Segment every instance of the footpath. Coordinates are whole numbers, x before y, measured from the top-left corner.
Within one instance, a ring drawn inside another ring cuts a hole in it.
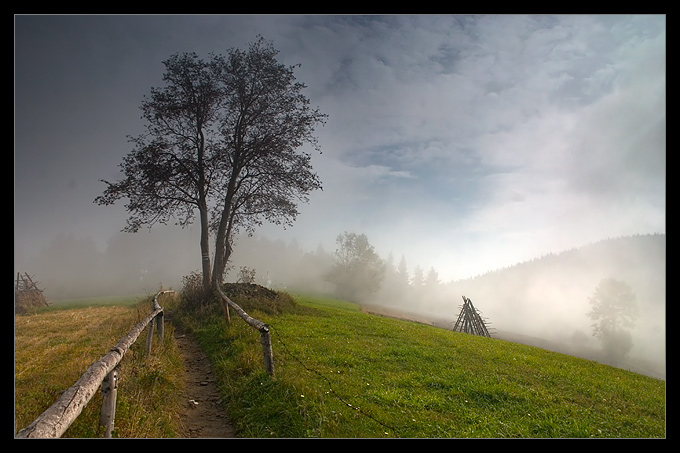
[[[218,388],[208,358],[196,342],[190,337],[181,332],[175,331],[175,338],[183,357],[187,381],[186,391],[181,395],[184,401],[184,410],[182,414],[184,429],[183,437],[190,438],[233,438],[237,437],[226,412],[223,407]]]

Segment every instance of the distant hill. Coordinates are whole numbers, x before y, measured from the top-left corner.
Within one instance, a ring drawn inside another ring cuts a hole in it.
[[[441,285],[440,296],[433,296],[419,306],[411,305],[409,310],[420,314],[437,326],[450,328],[458,313],[462,294],[470,298],[497,333],[496,337],[524,343],[604,362],[599,343],[592,335],[592,320],[586,315],[590,308],[589,300],[602,278],[613,278],[623,281],[631,287],[636,295],[639,313],[635,328],[631,330],[633,345],[629,362],[615,365],[658,377],[665,377],[666,238],[666,234],[652,234],[607,239],[578,248],[544,256],[472,278]]]

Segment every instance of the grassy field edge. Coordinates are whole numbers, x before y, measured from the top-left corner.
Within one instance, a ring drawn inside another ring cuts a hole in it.
[[[210,357],[222,387],[227,407],[241,435],[247,437],[525,437],[587,437],[634,438],[665,437],[665,382],[602,364],[529,346],[453,332],[421,324],[362,313],[357,305],[325,298],[295,296],[298,306],[307,308],[296,313],[270,314],[254,309],[247,313],[271,325],[276,375],[272,379],[265,374],[258,333],[234,316],[229,329],[218,310],[193,322],[193,334]]]
[[[146,355],[143,333],[123,361],[114,437],[169,438],[182,436],[180,395],[184,387],[182,358],[172,335],[176,325],[196,339],[209,357],[228,412],[240,438],[466,438],[470,437],[493,438],[665,438],[665,382],[602,364],[520,344],[459,333],[427,325],[363,313],[358,305],[329,298],[286,295],[285,303],[255,303],[248,299],[238,300],[250,315],[267,323],[271,328],[275,370],[274,378],[265,374],[259,333],[232,313],[232,324],[227,327],[219,304],[210,304],[198,310],[183,310],[177,299],[162,301],[168,315],[164,342],[155,341],[151,357]],[[31,422],[87,369],[149,312],[150,298],[115,305],[111,302],[78,308],[56,309],[15,317],[15,432]],[[96,395],[64,437],[100,437],[103,431],[97,426],[101,397]]]

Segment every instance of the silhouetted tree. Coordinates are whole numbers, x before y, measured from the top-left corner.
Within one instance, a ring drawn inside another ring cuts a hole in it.
[[[251,232],[264,221],[290,226],[298,214],[296,202],[307,202],[309,193],[322,187],[318,177],[312,171],[310,154],[298,151],[305,143],[320,151],[314,134],[315,126],[324,123],[327,116],[309,107],[309,101],[301,92],[306,86],[296,81],[293,73],[295,66],[287,67],[276,61],[277,53],[271,43],[260,37],[247,51],[231,49],[226,57],[212,54],[206,62],[193,53],[178,54],[165,61],[164,88],[152,88],[150,97],[142,102],[143,118],[146,122],[146,132],[131,140],[135,147],[120,166],[125,178],[115,183],[103,181],[108,187],[94,202],[103,205],[112,204],[124,197],[129,200],[126,209],[130,215],[124,231],[137,232],[141,226],[167,222],[173,217],[182,227],[192,223],[198,209],[201,229],[200,244],[204,290],[221,283],[232,251],[233,239],[240,229]],[[210,268],[210,231],[215,233],[214,263]]]
[[[633,345],[630,333],[626,329],[633,327],[638,314],[635,294],[627,284],[616,279],[608,278],[600,281],[593,295],[590,299],[591,310],[587,315],[596,322],[593,325],[593,335],[601,341],[603,349],[611,359],[620,360],[629,352]]]
[[[351,301],[358,301],[373,294],[378,290],[385,275],[386,265],[370,244],[366,235],[344,232],[335,239],[338,246],[335,252],[335,260],[334,265],[327,278],[336,285],[336,291],[339,296]]]

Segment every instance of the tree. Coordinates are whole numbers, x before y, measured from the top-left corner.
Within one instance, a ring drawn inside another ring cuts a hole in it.
[[[407,286],[409,279],[407,267],[405,258],[402,254],[399,264],[397,268],[397,274],[399,278],[399,284],[403,287]]]
[[[122,198],[129,198],[125,207],[130,215],[123,231],[136,232],[144,225],[165,224],[173,217],[183,227],[192,223],[194,218],[194,210],[198,209],[201,228],[200,243],[204,287],[210,283],[209,238],[209,211],[208,204],[211,192],[219,177],[217,171],[223,158],[219,143],[220,111],[224,96],[220,86],[217,69],[214,62],[204,62],[194,53],[175,54],[163,63],[166,69],[163,79],[166,84],[164,88],[152,88],[149,99],[145,95],[141,104],[142,118],[146,123],[146,131],[137,137],[128,137],[134,145],[132,152],[127,155],[120,166],[125,178],[115,183],[103,180],[107,187],[102,195],[96,198],[95,202],[101,205],[110,205]]]
[[[424,276],[424,272],[421,266],[417,265],[414,269],[411,284],[414,289],[421,289],[425,282]]]
[[[317,140],[313,135],[316,125],[325,121],[326,115],[309,107],[309,101],[301,92],[305,85],[295,81],[294,67],[287,67],[276,62],[277,51],[261,38],[246,52],[235,50],[222,62],[223,78],[228,91],[226,114],[222,124],[222,134],[227,142],[227,169],[229,176],[222,192],[223,205],[216,207],[216,251],[212,278],[215,286],[221,279],[231,252],[233,235],[242,227],[251,232],[265,220],[289,226],[298,215],[296,201],[308,202],[308,193],[321,187],[321,183],[312,171],[309,153],[298,153],[297,149],[307,143],[319,150]]]
[[[593,295],[590,299],[591,310],[587,315],[596,322],[592,325],[593,335],[600,339],[604,350],[613,360],[621,360],[632,348],[631,334],[625,329],[634,327],[638,313],[635,294],[627,284],[616,279],[608,278],[600,281]]]
[[[256,273],[255,269],[252,269],[246,266],[241,266],[237,280],[237,282],[251,284],[255,282],[255,277]]]
[[[428,272],[426,277],[424,280],[424,285],[431,289],[438,286],[440,283],[438,273],[433,267],[431,267]]]
[[[384,262],[378,255],[370,244],[366,235],[346,232],[337,236],[336,241],[338,247],[335,252],[335,262],[327,278],[336,285],[336,290],[339,296],[351,301],[358,301],[373,294],[378,290],[385,275],[386,267]]]
[[[137,232],[141,227],[167,223],[172,217],[183,227],[192,223],[198,210],[201,230],[200,241],[203,286],[205,290],[221,284],[231,255],[234,238],[241,229],[250,233],[265,221],[290,227],[298,214],[297,202],[309,202],[308,195],[322,185],[312,169],[310,153],[297,151],[307,143],[320,152],[314,132],[317,125],[324,124],[327,116],[309,106],[309,101],[302,93],[305,85],[295,81],[294,66],[286,67],[276,61],[277,52],[270,42],[260,38],[245,51],[230,49],[226,57],[212,54],[209,61],[202,61],[194,52],[174,55],[165,61],[164,88],[152,88],[150,97],[142,102],[143,118],[146,122],[146,132],[130,140],[135,147],[120,165],[124,178],[114,183],[103,181],[107,186],[103,194],[94,200],[101,205],[110,205],[123,198],[129,199],[126,209],[130,215],[124,231]],[[214,262],[210,268],[210,232],[215,235]]]

